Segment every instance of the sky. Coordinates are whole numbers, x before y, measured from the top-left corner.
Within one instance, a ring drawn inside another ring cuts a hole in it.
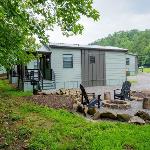
[[[93,7],[97,9],[100,13],[100,20],[97,22],[95,22],[91,19],[84,17],[82,17],[80,21],[84,26],[84,30],[82,34],[83,35],[79,35],[68,37],[63,36],[59,28],[57,27],[55,28],[53,32],[49,33],[50,35],[50,42],[57,43],[79,44],[84,44],[82,45],[88,44],[98,39],[100,39],[106,37],[110,34],[114,34],[112,33],[124,30],[122,31],[127,31],[133,29],[137,29],[141,30],[150,29],[150,0],[94,0],[94,2]]]

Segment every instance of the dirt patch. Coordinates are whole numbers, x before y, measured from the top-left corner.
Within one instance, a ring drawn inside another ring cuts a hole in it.
[[[60,109],[64,108],[62,109],[72,110],[73,106],[73,100],[71,96],[59,95],[32,95],[34,96],[27,97],[27,100],[33,101],[35,103],[46,106],[50,107],[51,108]]]

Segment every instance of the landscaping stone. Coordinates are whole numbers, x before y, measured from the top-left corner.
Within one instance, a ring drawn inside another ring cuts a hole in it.
[[[121,100],[107,100],[103,101],[103,106],[108,108],[115,109],[127,109],[131,107],[131,106],[130,102]]]
[[[114,112],[105,111],[100,114],[100,118],[106,118],[116,120],[117,118],[117,114]]]
[[[128,122],[131,123],[135,124],[144,125],[145,123],[145,121],[139,117],[137,116],[133,116],[133,118],[132,116]]]
[[[75,103],[73,105],[73,110],[76,111],[77,111],[78,105],[79,104]]]
[[[98,111],[94,114],[93,119],[93,120],[97,120],[100,119],[100,111]]]
[[[84,108],[82,104],[81,104],[77,106],[77,112],[84,113]]]
[[[142,118],[144,121],[148,120],[146,121],[150,121],[150,115],[147,113],[143,111],[139,111],[134,115],[139,117]]]
[[[128,122],[130,120],[131,116],[127,114],[117,114],[117,119],[120,121]]]
[[[96,112],[96,108],[95,107],[91,107],[90,109],[89,107],[87,113],[90,115],[94,115]]]
[[[86,105],[82,106],[84,107],[83,110],[84,116],[86,116],[88,111],[88,107]]]

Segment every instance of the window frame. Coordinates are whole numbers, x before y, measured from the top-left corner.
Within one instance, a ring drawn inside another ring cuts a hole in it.
[[[130,65],[130,58],[126,58],[126,65]]]
[[[90,57],[89,55],[90,64],[95,64],[95,60],[96,62],[95,58],[96,60],[95,56],[91,55]]]
[[[73,68],[73,54],[63,54],[63,68],[67,68],[70,69],[68,68]],[[66,61],[64,60],[65,56],[64,58],[65,55],[68,56],[70,55],[71,57],[70,56],[71,60],[72,61]],[[70,67],[65,66],[65,62],[70,62]]]

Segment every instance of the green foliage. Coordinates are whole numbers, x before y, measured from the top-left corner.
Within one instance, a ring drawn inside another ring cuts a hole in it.
[[[134,53],[138,55],[139,64],[142,65],[146,64],[150,64],[150,30],[148,29],[144,31],[133,30],[129,31],[123,31],[117,32],[113,34],[108,36],[108,37],[100,39],[92,43],[92,44],[96,44],[106,46],[115,46],[128,49],[130,51],[128,52]]]
[[[93,0],[53,0],[5,0],[1,0],[0,3],[0,61],[0,65],[4,66],[5,68],[10,69],[13,65],[18,64],[23,64],[28,62],[35,57],[32,54],[38,46],[35,41],[35,37],[38,37],[41,43],[48,43],[48,35],[46,35],[46,31],[51,30],[52,32],[55,25],[60,27],[64,35],[81,34],[83,30],[83,26],[79,22],[81,16],[83,15],[91,18],[96,21],[99,19],[99,14],[92,6]]]
[[[30,130],[31,129],[25,126],[20,126],[18,130],[18,138],[21,139],[25,139],[29,137],[31,135],[32,131]]]
[[[1,135],[5,140],[1,143],[0,147],[10,149],[20,149],[24,148],[33,150],[36,149],[49,149],[53,150],[57,149],[84,150],[94,149],[99,150],[120,150],[124,149],[143,150],[148,150],[150,143],[149,136],[150,138],[150,125],[146,125],[142,126],[127,124],[128,123],[110,122],[106,121],[102,122],[96,122],[88,121],[83,117],[69,112],[65,110],[57,110],[46,107],[44,107],[28,102],[22,97],[16,98],[18,97],[8,97],[0,97],[1,105],[0,104],[1,111],[0,116],[3,123],[0,127]],[[20,116],[21,120],[17,120],[12,122],[6,116],[11,113],[13,117],[15,113]],[[9,87],[5,80],[5,82],[1,82],[0,91],[0,96],[2,93],[2,91],[8,93],[6,87],[7,85],[9,90]]]

